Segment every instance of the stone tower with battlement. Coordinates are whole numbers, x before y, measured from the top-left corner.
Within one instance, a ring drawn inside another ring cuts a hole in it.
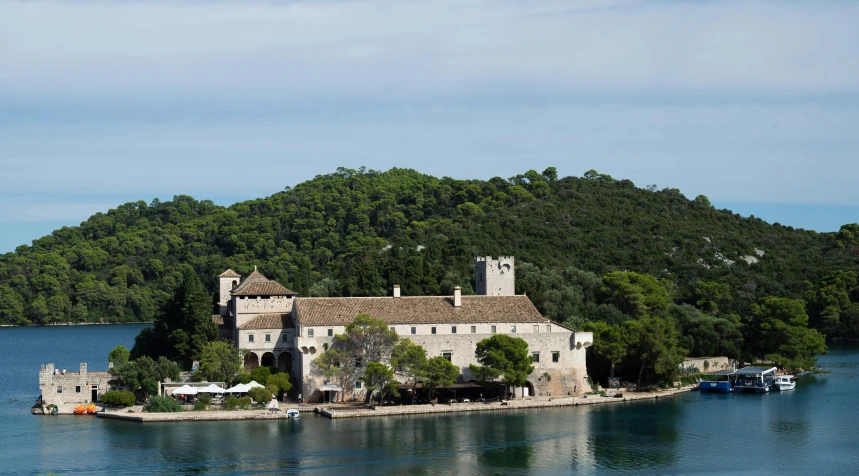
[[[477,257],[475,261],[476,271],[476,295],[505,296],[511,296],[515,295],[515,281],[514,256],[502,256],[495,260],[491,257]]]

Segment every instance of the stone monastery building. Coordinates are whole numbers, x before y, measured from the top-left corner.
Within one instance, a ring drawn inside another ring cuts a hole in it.
[[[586,375],[585,350],[592,343],[592,333],[575,331],[544,318],[525,295],[514,295],[515,275],[513,257],[476,258],[476,288],[479,295],[463,296],[457,286],[453,296],[401,296],[399,286],[395,285],[390,297],[303,298],[276,282],[269,280],[256,270],[244,279],[231,269],[220,275],[220,314],[212,317],[219,325],[221,335],[247,351],[244,367],[251,369],[261,365],[274,367],[289,373],[295,392],[303,394],[308,401],[317,401],[321,396],[322,378],[312,374],[311,363],[333,343],[335,335],[345,333],[345,326],[361,313],[385,320],[397,334],[423,346],[430,357],[441,355],[460,368],[462,381],[474,380],[468,369],[469,364],[475,363],[476,343],[496,333],[507,333],[525,340],[534,359],[535,370],[529,377],[525,392],[531,395],[566,395],[584,389]],[[359,398],[364,390],[344,389],[348,397]]]

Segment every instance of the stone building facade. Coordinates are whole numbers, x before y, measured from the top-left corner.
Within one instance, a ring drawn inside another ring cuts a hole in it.
[[[39,379],[39,385],[44,403],[58,405],[65,404],[92,403],[99,402],[103,394],[109,390],[109,381],[111,377],[108,372],[88,372],[86,363],[80,363],[79,372],[63,372],[55,368],[53,363],[40,366]]]
[[[221,293],[230,292],[229,296],[220,295],[222,314],[212,318],[220,325],[222,334],[231,338],[239,348],[246,349],[245,367],[251,369],[260,365],[272,366],[289,372],[296,389],[311,402],[321,396],[317,390],[325,382],[313,372],[313,361],[333,344],[335,335],[345,333],[345,327],[360,313],[384,320],[400,335],[424,347],[429,357],[444,356],[460,369],[462,381],[475,379],[468,371],[469,364],[475,363],[476,343],[498,332],[525,339],[534,358],[535,370],[529,377],[525,392],[531,395],[566,395],[584,389],[586,377],[585,350],[592,342],[592,333],[578,332],[544,318],[526,296],[514,295],[513,257],[503,257],[496,260],[488,257],[476,259],[478,290],[487,294],[463,297],[458,287],[452,296],[401,296],[399,286],[395,286],[390,297],[302,298],[277,283],[268,280],[257,271],[240,283],[238,274],[230,270],[221,275]],[[361,388],[344,389],[347,396],[358,398],[364,394]]]

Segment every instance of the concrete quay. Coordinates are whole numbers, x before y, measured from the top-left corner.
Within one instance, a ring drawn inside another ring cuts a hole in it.
[[[331,419],[455,413],[460,412],[501,411],[578,406],[583,405],[610,404],[670,397],[676,394],[697,389],[696,385],[656,392],[640,393],[623,393],[623,398],[605,397],[592,395],[576,397],[534,397],[521,400],[509,400],[505,406],[499,402],[485,403],[465,403],[426,405],[408,405],[365,408],[361,403],[340,403],[321,405],[306,404],[293,406],[306,416],[314,412]],[[169,413],[144,413],[141,407],[133,407],[133,414],[124,409],[98,411],[96,417],[141,423],[203,421],[268,420],[287,420],[286,407],[281,408],[281,412],[273,412],[263,409],[227,411],[222,410],[188,411]]]
[[[620,403],[632,401],[655,399],[669,397],[679,393],[697,389],[697,385],[693,385],[656,392],[640,393],[623,393],[623,398],[615,398],[611,396],[602,397],[598,395],[590,395],[578,397],[534,397],[521,400],[508,400],[504,406],[500,402],[484,403],[463,403],[428,405],[410,405],[377,407],[373,409],[356,404],[339,404],[322,406],[318,408],[320,414],[329,418],[355,418],[388,416],[489,411],[509,411],[529,409],[563,407],[585,405]]]

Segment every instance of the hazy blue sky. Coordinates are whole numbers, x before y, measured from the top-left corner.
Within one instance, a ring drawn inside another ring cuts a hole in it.
[[[0,253],[125,201],[188,194],[226,204],[270,194],[341,166],[386,169],[396,166],[459,178],[507,177],[554,164],[562,175],[579,175],[591,168],[638,184],[676,187],[689,197],[705,193],[715,205],[792,226],[828,231],[859,220],[859,1],[576,1],[572,0],[416,1],[97,1],[0,2]]]

